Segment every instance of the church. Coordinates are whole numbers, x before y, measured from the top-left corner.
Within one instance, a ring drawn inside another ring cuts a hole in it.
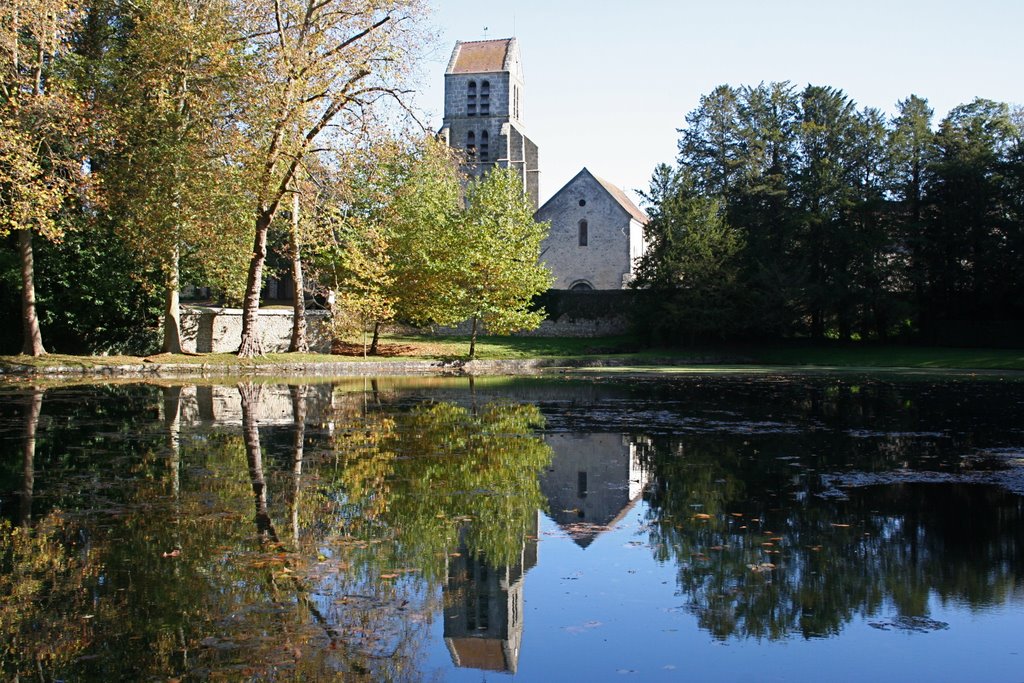
[[[550,222],[550,232],[542,247],[541,259],[550,269],[555,279],[552,289],[575,290],[609,290],[626,288],[635,274],[636,260],[647,250],[642,231],[648,219],[624,191],[584,168],[539,208],[539,147],[526,135],[523,120],[523,100],[525,82],[518,42],[515,38],[493,40],[456,42],[445,73],[444,116],[439,135],[448,145],[460,151],[466,161],[466,173],[481,176],[495,166],[513,168],[521,177],[526,195],[536,209],[535,220]]]

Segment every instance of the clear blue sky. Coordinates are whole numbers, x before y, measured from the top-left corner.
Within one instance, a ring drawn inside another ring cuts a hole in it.
[[[434,128],[440,128],[443,105],[443,73],[455,41],[518,37],[527,81],[522,110],[527,134],[540,146],[542,202],[584,167],[628,190],[645,189],[655,164],[674,161],[678,129],[702,96],[719,84],[739,85],[788,80],[800,87],[810,83],[841,88],[860,106],[873,106],[891,114],[897,101],[913,93],[928,99],[936,114],[936,123],[953,107],[979,96],[1011,103],[1024,103],[1024,0],[702,0],[622,0],[515,0],[507,2],[434,0],[438,43],[425,67],[420,102]]]

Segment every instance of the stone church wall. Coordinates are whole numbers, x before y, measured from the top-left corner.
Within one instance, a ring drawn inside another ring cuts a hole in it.
[[[621,290],[630,271],[630,215],[589,175],[583,174],[557,194],[536,213],[537,221],[550,221],[551,229],[542,246],[541,258],[557,276],[553,289],[568,289],[578,282],[587,282],[596,290]],[[588,242],[586,246],[579,245],[579,223],[582,219],[587,221]],[[580,200],[586,203],[580,207]]]

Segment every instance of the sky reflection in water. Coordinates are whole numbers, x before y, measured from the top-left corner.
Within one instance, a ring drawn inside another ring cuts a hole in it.
[[[0,512],[6,521],[1,572],[2,673],[86,680],[205,678],[264,680],[335,675],[346,680],[538,680],[940,680],[1017,681],[1024,666],[1024,487],[1024,432],[1020,424],[1024,382],[1009,380],[749,377],[691,377],[670,379],[386,380],[300,386],[267,385],[156,387],[140,385],[3,389],[0,396]]]

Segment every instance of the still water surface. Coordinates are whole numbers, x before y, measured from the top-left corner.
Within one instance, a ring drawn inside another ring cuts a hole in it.
[[[2,387],[0,391],[0,678],[30,680],[663,681],[1024,681],[1024,381],[1015,377],[692,376],[664,378],[412,379],[351,380],[307,385]]]

